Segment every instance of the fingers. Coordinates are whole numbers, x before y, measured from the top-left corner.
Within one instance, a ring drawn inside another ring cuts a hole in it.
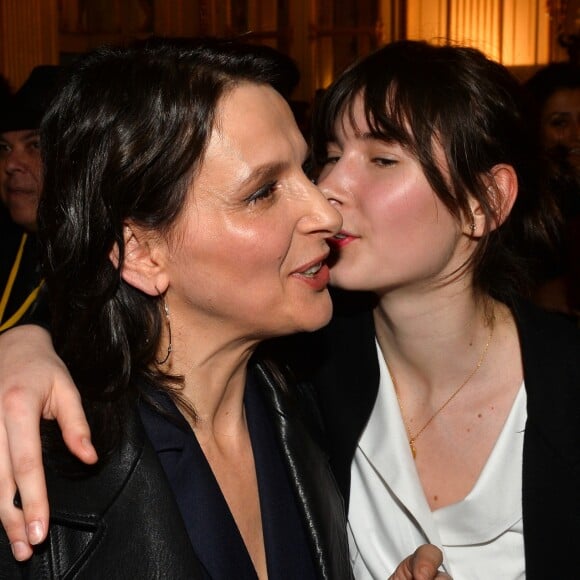
[[[77,458],[86,463],[91,464],[95,463],[98,458],[96,451],[92,445],[90,429],[83,410],[80,395],[68,374],[57,381],[58,387],[54,389],[55,395],[51,397],[50,409],[43,414],[55,417],[61,429],[63,438],[68,448]]]
[[[10,540],[17,559],[23,559],[31,554],[30,545],[38,544],[45,538],[48,524],[48,504],[46,494],[39,429],[40,405],[21,388],[12,388],[2,394],[2,404],[4,424],[0,437],[0,487],[2,491],[0,495],[0,518]],[[24,507],[24,512],[13,505],[13,499],[18,487]]]
[[[13,387],[2,393],[1,406],[3,410],[4,427],[1,431],[0,441],[0,520],[5,528],[17,561],[31,557],[31,546],[41,543],[46,537],[48,529],[49,511],[42,457],[39,423],[41,415],[56,418],[63,431],[63,437],[70,450],[80,459],[88,463],[94,463],[98,457],[90,442],[90,431],[84,415],[79,394],[72,384],[61,380],[51,396],[49,403],[42,408],[36,392],[20,387]],[[23,509],[14,508],[13,499],[17,488],[19,492]]]
[[[441,566],[443,558],[441,550],[435,546],[430,544],[426,544],[421,546],[410,556],[405,559],[397,568],[390,578],[390,580],[438,580],[451,579],[447,574],[438,571],[439,566]]]
[[[419,547],[412,556],[412,566],[413,578],[416,580],[431,580],[434,578],[440,578],[438,571],[439,566],[442,564],[443,558],[441,550],[432,544],[426,544]]]
[[[45,539],[48,529],[49,510],[43,466],[39,427],[41,417],[57,420],[63,432],[63,437],[71,452],[86,463],[94,463],[98,457],[90,442],[90,431],[83,412],[80,396],[65,366],[54,352],[50,337],[46,331],[38,327],[24,326],[5,332],[0,339],[0,522],[5,528],[16,559],[23,560],[31,556],[31,546],[39,543]],[[13,505],[14,495],[18,488],[24,510],[20,510]]]
[[[26,559],[31,555],[32,551],[28,542],[23,512],[13,506],[13,501],[16,490],[16,485],[13,477],[7,438],[5,429],[0,429],[0,480],[2,483],[0,486],[0,519],[4,527],[11,545],[15,558],[20,561]]]

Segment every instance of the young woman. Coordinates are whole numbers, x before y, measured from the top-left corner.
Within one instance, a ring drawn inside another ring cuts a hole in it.
[[[353,66],[332,85],[324,97],[315,118],[314,154],[321,168],[318,186],[343,217],[343,230],[332,239],[336,252],[331,282],[345,291],[336,294],[334,318],[325,330],[310,337],[301,336],[296,366],[313,353],[304,377],[316,382],[333,470],[348,505],[351,556],[357,578],[377,578],[394,569],[401,556],[428,541],[443,548],[446,568],[454,578],[539,578],[567,576],[576,571],[570,557],[580,534],[580,472],[580,393],[579,332],[565,320],[534,309],[522,301],[535,248],[548,241],[554,226],[535,185],[535,152],[519,107],[519,87],[505,69],[472,49],[405,42],[390,45]],[[59,362],[40,387],[29,386],[23,394],[9,385],[31,384],[15,369],[5,390],[23,405],[32,401],[26,429],[12,412],[6,421],[15,458],[33,456],[32,443],[18,439],[37,421],[39,404],[47,417],[65,413],[63,403],[56,405],[55,396],[66,402],[72,395]],[[88,432],[74,411],[64,421],[71,447],[80,450]],[[24,329],[3,338],[0,362],[14,364],[17,342],[22,347]],[[42,498],[37,477],[17,474],[32,499]],[[46,351],[46,335],[36,330],[35,344]],[[26,513],[27,521],[42,511],[35,506]],[[56,377],[54,393],[45,385]],[[45,361],[37,367],[48,373]],[[13,481],[9,467],[5,481]]]
[[[346,291],[364,291],[367,295],[348,294],[335,303],[335,317],[324,333],[328,351],[316,378],[327,425],[334,471],[348,504],[351,553],[356,578],[375,578],[409,547],[429,540],[443,549],[446,570],[456,579],[569,577],[573,569],[567,558],[580,538],[579,464],[580,454],[580,332],[558,316],[549,316],[521,302],[536,248],[549,241],[556,224],[535,177],[536,159],[520,104],[520,89],[506,69],[472,49],[405,42],[385,47],[348,70],[328,90],[317,113],[313,149],[321,168],[319,188],[343,215],[343,231],[333,239],[339,255],[331,271],[332,283]]]

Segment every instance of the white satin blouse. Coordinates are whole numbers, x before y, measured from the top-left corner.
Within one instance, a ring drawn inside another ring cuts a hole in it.
[[[423,543],[432,543],[441,548],[444,554],[444,569],[456,580],[515,580],[525,578],[525,571],[521,497],[523,437],[526,418],[526,393],[522,385],[495,446],[474,487],[464,500],[431,512],[419,480],[392,383],[380,349],[377,345],[381,377],[378,398],[353,460],[349,512],[349,541],[354,572],[357,579],[386,579],[401,561]]]

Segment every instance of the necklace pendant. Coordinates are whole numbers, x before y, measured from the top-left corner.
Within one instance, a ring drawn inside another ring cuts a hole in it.
[[[409,441],[409,444],[413,459],[417,458],[416,457],[416,450],[414,438]]]

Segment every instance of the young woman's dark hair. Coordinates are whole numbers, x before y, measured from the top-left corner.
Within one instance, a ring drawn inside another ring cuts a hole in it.
[[[94,402],[95,439],[105,450],[114,444],[123,420],[124,405],[136,395],[128,386],[142,383],[162,384],[179,398],[179,379],[163,373],[154,362],[164,322],[160,299],[152,299],[122,280],[119,267],[112,265],[109,255],[116,244],[122,266],[124,251],[123,223],[128,219],[157,235],[165,235],[183,207],[185,195],[201,162],[213,127],[218,104],[226,92],[244,81],[285,87],[282,68],[276,54],[233,42],[210,39],[172,41],[153,39],[125,48],[102,47],[84,57],[75,66],[40,128],[45,166],[44,192],[39,211],[39,230],[44,249],[44,274],[47,282],[54,345],[78,383],[87,406]]]
[[[324,163],[327,143],[334,141],[337,121],[347,115],[353,120],[353,105],[359,95],[363,95],[365,115],[373,137],[387,141],[396,141],[409,150],[420,163],[433,190],[457,219],[470,217],[469,197],[473,196],[481,205],[486,215],[488,228],[473,257],[474,285],[480,291],[505,301],[517,294],[528,293],[532,280],[530,276],[536,247],[552,243],[557,218],[547,199],[541,195],[536,149],[527,124],[521,87],[505,67],[487,58],[478,50],[464,47],[431,45],[420,41],[401,41],[386,46],[352,66],[333,83],[320,100],[315,116],[313,151],[318,164]],[[504,163],[513,166],[517,174],[519,191],[515,206],[503,225],[490,232],[489,227],[498,213],[491,173],[493,166]],[[437,157],[437,150],[443,150],[447,167],[443,169]]]

